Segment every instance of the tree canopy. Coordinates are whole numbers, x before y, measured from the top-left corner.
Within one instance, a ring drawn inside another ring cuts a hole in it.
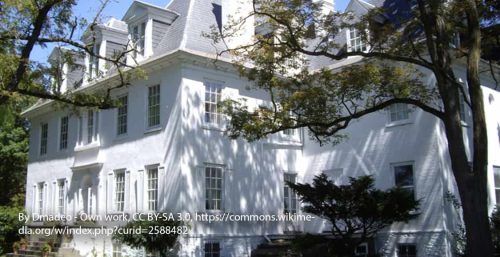
[[[104,7],[108,4],[109,0],[100,2],[100,7],[93,20],[89,21],[74,14],[73,9],[78,2],[74,0],[5,0],[0,5],[0,60],[2,64],[0,71],[0,105],[4,104],[12,97],[17,94],[52,100],[80,107],[89,107],[110,108],[116,105],[111,96],[111,89],[127,86],[132,76],[143,76],[130,72],[134,67],[126,63],[124,56],[133,50],[125,50],[116,54],[112,57],[99,55],[94,49],[96,42],[96,29],[101,19],[101,13]],[[97,92],[93,92],[82,90],[74,90],[62,91],[60,85],[62,73],[60,67],[61,63],[49,65],[32,60],[32,54],[35,46],[60,48],[68,51],[62,51],[59,60],[68,64],[72,70],[77,66],[75,59],[86,55],[106,61],[119,78],[119,82],[105,90]],[[83,30],[91,40],[85,43],[79,37]]]
[[[462,203],[463,217],[467,234],[467,256],[491,256],[493,248],[489,231],[487,181],[488,145],[480,71],[480,65],[487,63],[481,60],[482,38],[488,39],[489,34],[481,34],[481,30],[498,22],[500,15],[497,1],[456,0],[452,1],[432,0],[398,1],[394,4],[384,1],[378,1],[365,13],[341,13],[327,10],[321,1],[284,0],[280,1],[252,0],[250,10],[235,14],[221,31],[215,28],[209,34],[216,42],[225,41],[228,48],[219,52],[220,56],[229,53],[242,75],[250,80],[256,89],[265,91],[270,95],[271,105],[249,108],[243,100],[230,100],[225,102],[224,111],[231,117],[228,128],[229,136],[256,140],[285,129],[306,127],[311,137],[321,142],[338,142],[345,137],[340,134],[355,120],[398,103],[411,105],[435,116],[444,127],[452,169]],[[473,148],[469,158],[465,147],[461,115],[461,99],[465,104],[470,114]],[[236,45],[234,39],[247,22],[254,22],[261,32],[247,42]],[[364,46],[354,45],[345,39],[346,32],[357,33]],[[333,67],[324,67],[319,69],[311,64],[318,59],[338,64]],[[360,60],[345,66],[338,63],[357,56]],[[498,67],[491,66],[490,72],[481,76],[498,76]],[[427,84],[422,75],[430,77],[435,83]],[[465,74],[457,73],[457,65],[464,67]]]

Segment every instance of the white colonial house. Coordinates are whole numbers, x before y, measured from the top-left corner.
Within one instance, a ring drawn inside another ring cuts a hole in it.
[[[223,134],[224,118],[217,111],[217,103],[224,98],[246,98],[251,105],[265,103],[268,97],[265,93],[247,90],[249,82],[239,76],[229,60],[221,57],[214,66],[216,50],[211,40],[202,36],[213,25],[222,27],[228,14],[236,14],[249,5],[231,0],[173,0],[164,8],[135,0],[121,20],[114,19],[96,27],[95,52],[108,57],[134,43],[138,50],[132,52],[140,67],[148,74],[146,78],[136,79],[128,86],[111,92],[123,104],[118,108],[100,111],[80,109],[76,111],[57,108],[53,101],[41,101],[23,113],[31,122],[30,144],[26,194],[26,209],[28,213],[74,215],[81,213],[96,215],[148,212],[196,213],[265,214],[302,213],[295,194],[285,185],[285,181],[309,182],[317,174],[324,172],[341,184],[350,176],[373,175],[379,189],[400,185],[413,190],[416,198],[421,199],[421,208],[419,217],[406,224],[394,224],[380,233],[373,242],[358,249],[360,257],[369,252],[389,256],[453,256],[453,235],[460,221],[460,213],[446,196],[458,194],[451,170],[443,126],[436,118],[420,110],[401,104],[367,116],[353,123],[347,131],[349,138],[339,145],[320,146],[309,138],[306,130],[287,130],[254,143],[229,139]],[[262,242],[300,232],[321,233],[330,230],[327,222],[317,218],[310,222],[192,222],[189,233],[181,237],[177,251],[178,256],[248,256]],[[489,139],[489,199],[492,209],[500,195],[500,93],[493,89],[494,82],[484,72],[482,80]],[[117,84],[119,79],[106,62],[82,56],[76,61],[86,68],[78,71],[63,67],[62,90],[101,90]],[[109,237],[75,234],[67,246],[78,250],[81,256],[141,256],[144,252],[119,245]],[[310,66],[338,68],[361,59],[353,57],[343,61],[313,60]],[[380,3],[352,0],[348,7],[350,11],[362,13]],[[344,40],[349,48],[363,47],[363,42],[356,37],[356,31],[347,31]],[[464,141],[470,142],[470,113],[463,108]],[[253,36],[256,30],[249,21],[239,39],[243,41]],[[333,2],[324,1],[324,11],[333,11]],[[465,77],[465,69],[457,62],[456,70]],[[56,61],[62,50],[55,50],[50,58]],[[435,83],[432,75],[421,78],[430,84]],[[134,63],[130,55],[126,62]]]

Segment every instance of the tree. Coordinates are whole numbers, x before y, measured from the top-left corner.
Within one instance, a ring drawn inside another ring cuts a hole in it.
[[[340,134],[352,121],[397,103],[409,104],[435,116],[443,125],[446,135],[451,165],[463,208],[463,217],[467,234],[467,256],[492,256],[493,250],[489,224],[487,204],[487,171],[488,141],[486,131],[484,107],[479,68],[481,49],[481,25],[491,25],[499,20],[498,1],[456,0],[452,1],[432,0],[401,1],[393,7],[398,9],[398,16],[392,15],[391,5],[373,9],[361,17],[349,13],[323,12],[322,1],[304,0],[252,0],[250,11],[233,18],[221,31],[215,28],[209,34],[214,40],[232,43],[232,39],[246,23],[255,20],[257,27],[266,28],[266,34],[255,36],[248,44],[228,45],[228,49],[219,52],[220,55],[231,53],[241,74],[254,83],[255,88],[267,91],[273,105],[251,109],[240,101],[225,102],[225,111],[231,118],[228,128],[229,136],[235,138],[240,136],[252,141],[283,130],[305,127],[319,143],[337,142],[343,138]],[[472,166],[468,163],[460,114],[460,97],[464,100],[472,115]],[[310,70],[310,60],[316,58],[328,58],[332,60],[342,60],[352,56],[362,56],[363,60],[353,65],[333,70],[324,69]],[[344,43],[336,39],[347,29],[356,30],[366,44],[367,50],[361,47],[348,49]],[[464,63],[466,71],[465,83],[460,83],[453,65],[460,62]],[[426,85],[419,78],[421,73],[431,73],[436,79],[435,87]],[[458,34],[462,45],[451,44]]]
[[[126,233],[121,233],[113,234],[113,239],[126,244],[132,247],[141,249],[143,247],[149,252],[158,252],[163,257],[168,256],[169,251],[173,248],[177,240],[178,236],[184,233],[182,224],[180,221],[165,219],[163,214],[159,213],[159,218],[155,220],[136,220],[129,222],[123,227],[124,231],[130,231],[140,229],[140,232]],[[169,217],[167,213],[165,217]]]
[[[132,76],[136,76],[134,68],[126,63],[124,58],[132,49],[120,52],[111,57],[107,56],[102,56],[94,52],[93,48],[96,43],[96,32],[95,28],[99,21],[101,13],[110,0],[100,1],[100,7],[94,19],[90,22],[73,14],[73,8],[76,4],[76,0],[8,0],[0,2],[0,60],[2,64],[0,71],[0,105],[4,104],[12,97],[17,94],[52,100],[80,107],[98,107],[103,109],[111,108],[116,105],[111,97],[111,90],[122,87],[127,85]],[[86,92],[82,90],[75,92],[61,92],[60,81],[60,63],[50,66],[32,61],[31,53],[37,44],[45,48],[49,45],[59,47],[68,47],[72,51],[65,51],[60,59],[67,63],[72,69],[76,66],[75,58],[87,54],[93,58],[98,58],[111,64],[120,81],[105,91],[99,92]],[[75,36],[84,29],[91,42],[86,44],[76,39]]]
[[[414,197],[413,193],[399,187],[395,187],[384,191],[374,188],[374,179],[370,176],[363,176],[356,178],[351,177],[349,185],[337,185],[324,174],[320,174],[314,178],[312,184],[287,183],[299,196],[304,205],[303,210],[328,220],[332,226],[332,234],[335,242],[333,251],[339,256],[354,256],[354,251],[357,246],[373,236],[379,231],[395,222],[407,222],[418,215],[414,213],[418,210],[419,202]]]

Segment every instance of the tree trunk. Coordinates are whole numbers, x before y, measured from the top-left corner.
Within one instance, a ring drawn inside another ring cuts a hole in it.
[[[487,188],[487,138],[476,135],[476,133],[481,134],[487,129],[484,120],[484,110],[482,114],[483,117],[482,124],[474,124],[474,155],[485,155],[480,158],[473,157],[474,161],[478,159],[483,163],[473,163],[474,170],[470,168],[466,155],[461,123],[456,101],[445,101],[445,110],[448,109],[443,120],[445,126],[452,169],[455,177],[461,200],[467,240],[466,249],[466,257],[486,257],[493,256],[493,248],[489,223],[489,219],[487,199],[488,199]],[[476,115],[481,116],[480,111],[476,109]],[[452,92],[447,96],[453,96]]]

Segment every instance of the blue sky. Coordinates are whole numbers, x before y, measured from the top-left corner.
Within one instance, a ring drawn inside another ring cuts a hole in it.
[[[111,0],[107,6],[103,11],[102,16],[102,21],[104,22],[113,17],[121,19],[134,0]],[[79,0],[77,5],[74,10],[74,14],[80,17],[84,17],[88,20],[92,20],[97,12],[100,6],[100,0]],[[47,48],[43,48],[36,46],[31,55],[32,59],[39,62],[46,62],[47,59],[54,45],[48,45]],[[141,0],[158,6],[166,6],[171,0]],[[343,11],[347,5],[349,1],[347,0],[340,0],[335,2],[335,6],[337,10]],[[77,35],[74,39],[78,39],[81,35]]]

